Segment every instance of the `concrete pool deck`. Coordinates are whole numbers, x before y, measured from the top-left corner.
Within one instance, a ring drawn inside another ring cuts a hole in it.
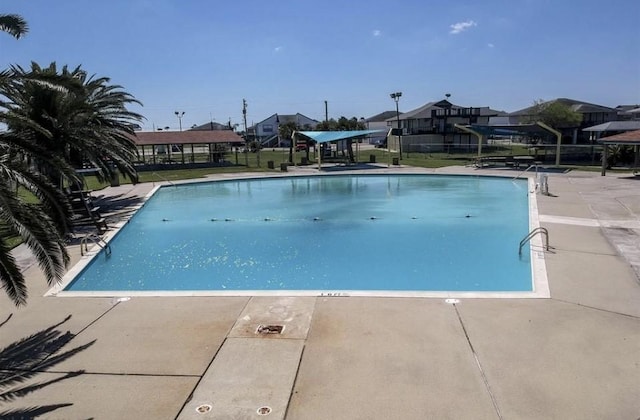
[[[23,257],[30,294],[27,307],[15,308],[4,294],[0,294],[0,368],[2,391],[39,383],[43,386],[0,403],[0,418],[10,412],[42,413],[42,418],[153,419],[328,419],[466,419],[498,419],[639,418],[640,408],[640,179],[625,175],[570,172],[565,174],[549,173],[549,196],[537,195],[540,224],[548,229],[553,252],[545,255],[551,299],[461,299],[455,304],[439,298],[291,297],[150,297],[125,299],[42,297],[48,288],[39,269]],[[519,172],[455,167],[437,169],[380,167],[366,173],[457,173],[516,176]],[[153,184],[107,188],[99,194],[128,198],[146,195]],[[282,334],[255,334],[260,325],[285,325]],[[39,363],[43,355],[56,351],[56,356],[45,366]],[[78,245],[69,247],[73,262],[79,261]],[[289,174],[318,172],[311,168],[297,168]],[[215,178],[261,176],[265,174],[238,174]]]

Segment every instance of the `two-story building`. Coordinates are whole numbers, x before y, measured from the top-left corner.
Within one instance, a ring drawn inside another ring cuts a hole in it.
[[[530,122],[535,119],[536,113],[541,106],[557,102],[565,105],[575,112],[582,114],[582,121],[579,125],[570,127],[553,127],[562,133],[564,143],[578,144],[579,143],[589,143],[590,139],[588,132],[583,131],[583,129],[608,122],[617,120],[619,111],[617,109],[566,98],[558,98],[523,109],[508,114],[510,123],[515,124]]]
[[[278,145],[279,138],[278,134],[280,125],[292,122],[295,123],[296,127],[301,130],[313,130],[320,122],[302,114],[298,113],[292,115],[288,114],[278,114],[276,113],[257,123],[247,131],[253,131],[257,140],[260,141],[263,146],[270,147]]]
[[[404,113],[399,116],[402,139],[402,151],[431,152],[446,150],[453,148],[460,148],[471,150],[477,147],[477,139],[468,133],[456,129],[454,125],[487,124],[490,118],[507,114],[501,111],[494,110],[488,107],[465,107],[454,104],[445,99],[440,101],[430,102],[418,108]],[[398,136],[394,135],[389,138],[389,146],[394,149],[398,147]],[[396,117],[392,117],[387,120],[388,125],[393,127],[397,126]]]

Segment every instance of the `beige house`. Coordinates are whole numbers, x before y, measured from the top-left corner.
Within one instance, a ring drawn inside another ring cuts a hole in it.
[[[494,110],[488,107],[465,107],[453,104],[447,100],[443,100],[435,102],[431,102],[411,111],[403,113],[399,116],[402,133],[402,150],[408,152],[436,152],[454,148],[472,151],[477,148],[477,139],[470,134],[456,129],[454,125],[487,124],[490,118],[501,115],[507,115],[503,112]],[[398,135],[391,135],[388,140],[390,148],[398,150]],[[396,126],[396,117],[387,119],[389,126]]]

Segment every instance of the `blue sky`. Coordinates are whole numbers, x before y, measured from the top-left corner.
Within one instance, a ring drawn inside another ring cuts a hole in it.
[[[388,1],[283,0],[275,1],[135,0],[85,1],[3,0],[0,13],[18,13],[26,19],[31,31],[19,41],[0,33],[0,67],[17,64],[27,67],[32,60],[44,66],[53,61],[73,67],[80,65],[89,73],[108,77],[145,104],[132,109],[145,115],[144,130],[167,126],[178,130],[178,121],[173,111],[184,111],[183,128],[210,121],[242,123],[242,98],[247,100],[248,123],[258,122],[274,113],[289,114],[299,112],[315,119],[324,119],[324,100],[328,101],[329,117],[368,117],[396,107],[388,94],[401,90],[400,111],[408,111],[450,93],[452,103],[464,106],[486,106],[511,112],[531,105],[535,99],[571,98],[607,106],[640,103],[640,0],[579,1],[561,0],[467,0],[449,1],[405,0]]]

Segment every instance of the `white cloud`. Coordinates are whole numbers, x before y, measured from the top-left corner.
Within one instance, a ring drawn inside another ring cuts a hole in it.
[[[372,31],[372,35],[375,37],[377,37],[381,36],[381,31],[377,29]]]
[[[495,47],[493,43],[489,43],[486,45],[490,48],[494,48]]]
[[[282,51],[283,47],[282,46],[278,46],[274,48],[274,52],[277,53],[281,51]]]
[[[451,30],[449,34],[458,34],[472,27],[478,26],[476,22],[472,20],[467,20],[469,21],[460,22],[450,25]]]

